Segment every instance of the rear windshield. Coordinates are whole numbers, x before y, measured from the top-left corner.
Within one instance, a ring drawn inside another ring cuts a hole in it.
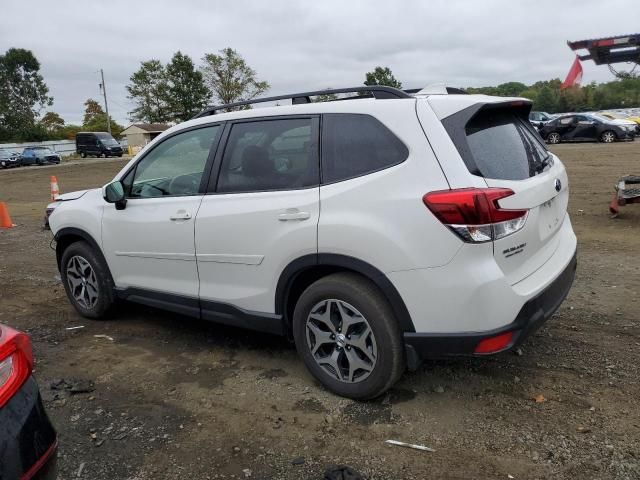
[[[464,135],[451,135],[467,167],[472,174],[487,178],[509,180],[522,180],[533,176],[541,170],[550,155],[539,138],[526,121],[522,120],[512,109],[487,109],[479,112],[468,121],[464,128]]]

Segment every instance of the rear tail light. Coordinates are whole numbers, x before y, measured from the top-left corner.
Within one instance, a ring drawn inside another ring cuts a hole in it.
[[[516,232],[522,228],[526,221],[528,209],[516,210],[501,209],[498,204],[499,200],[515,194],[511,189],[501,188],[465,188],[442,191],[430,192],[423,196],[423,202],[436,217],[466,242],[473,243],[486,242],[499,239]]]
[[[487,338],[480,341],[476,347],[474,351],[475,354],[487,354],[496,353],[501,351],[509,347],[513,339],[513,332],[508,332],[496,336]]]
[[[10,400],[21,387],[31,374],[33,367],[33,358],[30,340],[26,334],[18,332],[4,325],[0,325],[0,409]]]

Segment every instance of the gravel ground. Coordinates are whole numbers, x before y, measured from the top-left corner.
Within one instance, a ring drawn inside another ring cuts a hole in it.
[[[624,207],[619,219],[609,219],[607,208],[616,178],[624,174],[640,174],[640,143],[607,145],[562,145],[554,148],[568,167],[571,184],[570,212],[579,241],[579,266],[575,285],[568,298],[550,322],[523,345],[521,351],[488,358],[428,362],[417,372],[407,373],[389,394],[373,402],[354,402],[329,394],[310,377],[290,344],[280,338],[219,326],[134,305],[123,305],[113,320],[97,322],[79,317],[69,305],[57,276],[50,232],[41,230],[41,217],[48,198],[48,175],[56,174],[63,193],[106,184],[124,163],[120,160],[64,162],[61,166],[0,171],[0,201],[7,202],[17,228],[0,231],[0,321],[31,333],[37,358],[36,373],[46,407],[60,435],[60,479],[204,479],[227,478],[278,479],[320,479],[329,464],[347,464],[371,479],[479,478],[640,479],[639,296],[640,205]],[[423,444],[436,450],[432,454],[384,444],[387,439]]]

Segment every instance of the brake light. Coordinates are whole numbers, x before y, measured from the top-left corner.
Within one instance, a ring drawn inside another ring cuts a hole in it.
[[[33,358],[31,344],[29,338],[26,334],[16,331],[4,325],[0,325],[0,409],[6,404],[22,386],[32,372],[33,366]]]
[[[423,202],[438,219],[466,242],[475,243],[486,242],[499,239],[516,232],[524,226],[528,212],[526,209],[512,210],[499,208],[498,200],[508,197],[515,193],[510,189],[504,188],[465,188],[432,192],[423,195]]]

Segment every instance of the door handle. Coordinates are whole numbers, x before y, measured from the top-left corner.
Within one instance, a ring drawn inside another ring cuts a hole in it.
[[[191,214],[187,212],[182,211],[180,211],[169,217],[171,221],[187,220],[191,219]]]
[[[305,212],[296,210],[289,210],[279,214],[277,218],[281,221],[301,220],[300,221],[309,219],[311,215],[309,212]]]

